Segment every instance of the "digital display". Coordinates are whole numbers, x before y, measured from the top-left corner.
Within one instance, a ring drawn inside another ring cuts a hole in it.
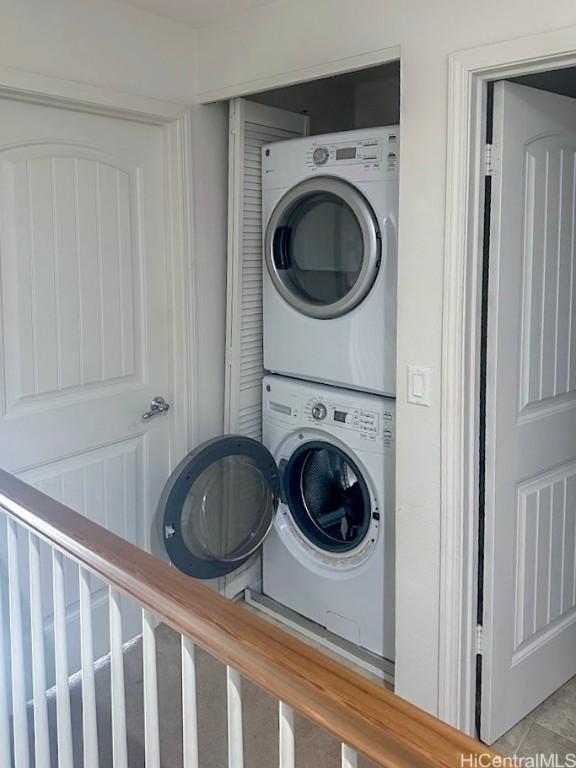
[[[356,147],[344,147],[336,150],[336,160],[355,159],[356,155]]]
[[[334,413],[334,421],[344,423],[346,422],[347,413],[342,411],[335,410]]]

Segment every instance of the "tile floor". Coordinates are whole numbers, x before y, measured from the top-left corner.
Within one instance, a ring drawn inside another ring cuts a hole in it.
[[[574,677],[528,715],[493,745],[494,749],[505,756],[529,757],[541,753],[546,754],[557,753],[562,759],[568,754],[576,754],[576,677]]]

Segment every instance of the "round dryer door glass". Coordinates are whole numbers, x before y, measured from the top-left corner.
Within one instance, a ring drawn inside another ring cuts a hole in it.
[[[313,441],[300,446],[290,459],[284,471],[285,491],[292,517],[300,530],[311,543],[329,552],[347,552],[356,548],[363,542],[369,530],[371,517],[371,506],[368,487],[359,467],[346,453],[336,446],[322,441]]]
[[[338,301],[348,294],[355,284],[361,272],[363,257],[363,245],[361,228],[351,208],[338,196],[328,192],[310,193],[289,211],[283,225],[277,229],[276,245],[278,262],[285,265],[286,277],[290,280],[293,291],[305,300],[314,304],[329,305]]]
[[[371,208],[361,193],[348,183],[329,177],[317,177],[297,185],[281,199],[273,213],[267,229],[266,242],[266,255],[269,274],[277,289],[288,302],[302,313],[312,317],[329,318],[344,314],[359,304],[369,291],[376,277],[380,260],[380,232]]]
[[[162,536],[166,550],[173,564],[186,573],[201,578],[211,578],[231,572],[245,561],[260,546],[272,524],[279,493],[278,471],[273,457],[259,442],[239,436],[211,440],[189,455],[177,468],[166,485],[160,501],[158,519],[162,525]]]

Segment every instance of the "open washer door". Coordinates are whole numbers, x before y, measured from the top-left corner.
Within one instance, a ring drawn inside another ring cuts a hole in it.
[[[227,436],[206,442],[184,458],[171,475],[161,495],[157,513],[160,537],[171,561],[177,568],[188,575],[203,579],[215,578],[232,572],[246,561],[261,545],[272,526],[280,494],[279,470],[273,457],[263,445],[252,439],[241,436]]]
[[[362,302],[374,284],[381,261],[381,233],[374,213],[368,201],[352,184],[334,177],[322,176],[306,180],[295,186],[281,198],[272,214],[266,231],[265,254],[267,268],[273,283],[282,297],[299,312],[312,318],[327,319],[343,316]]]

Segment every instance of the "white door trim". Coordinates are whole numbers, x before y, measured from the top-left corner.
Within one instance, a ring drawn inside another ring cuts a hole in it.
[[[178,417],[173,419],[173,436],[174,456],[170,456],[170,467],[174,466],[196,441],[197,431],[196,316],[192,194],[191,129],[190,113],[187,106],[74,81],[59,79],[0,65],[0,97],[143,122],[161,127],[164,134],[164,154],[168,195],[166,211],[168,259],[168,283],[171,288],[171,381],[173,396],[173,408]]]
[[[127,118],[158,125],[167,124],[182,117],[187,110],[187,106],[144,96],[120,91],[87,83],[57,78],[6,66],[0,66],[0,96],[53,106],[67,107],[72,109]]]
[[[483,145],[487,81],[557,68],[576,66],[576,28],[572,27],[454,53],[449,58],[447,180],[443,317],[442,404],[441,431],[442,465],[439,691],[438,716],[470,734],[474,729],[475,697],[477,523],[479,359],[483,207]]]
[[[203,91],[198,94],[198,101],[202,104],[230,99],[290,85],[323,78],[380,65],[400,59],[400,46],[392,46],[309,66],[237,83],[221,88]]]

